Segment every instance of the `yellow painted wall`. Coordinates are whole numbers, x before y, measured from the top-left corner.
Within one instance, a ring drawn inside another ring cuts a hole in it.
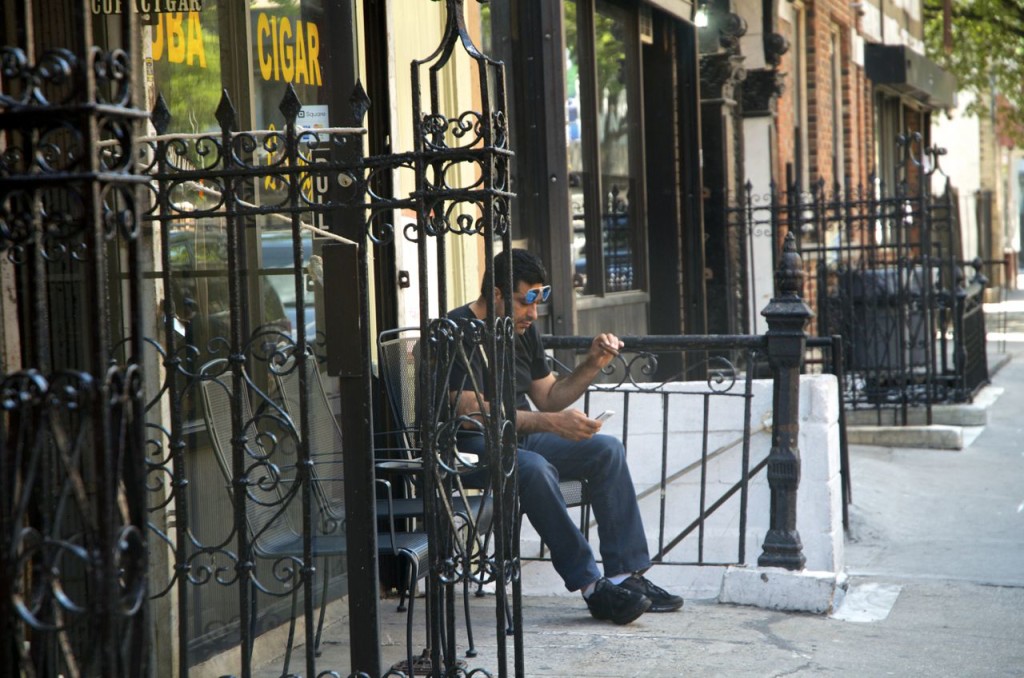
[[[398,152],[414,149],[413,122],[412,61],[425,59],[436,50],[442,38],[445,24],[445,12],[443,3],[402,3],[402,11],[389,14],[389,45],[393,77],[391,97],[392,109],[393,149]],[[447,278],[449,295],[445,305],[449,308],[468,302],[478,295],[482,268],[483,239],[478,236],[460,236],[448,235],[447,240],[448,264]],[[475,64],[461,47],[455,50],[454,57],[439,73],[440,112],[451,117],[468,110],[480,111]],[[399,292],[400,325],[418,325],[418,286],[416,245],[405,238],[399,226],[415,222],[415,213],[409,212],[397,216],[398,264],[400,269],[409,270],[414,285]],[[429,68],[420,66],[420,105],[423,112],[430,112]],[[402,170],[395,179],[396,195],[407,195],[415,189],[413,172]],[[475,180],[475,170],[463,167],[446,177],[449,182],[467,186]],[[467,23],[475,33],[479,23],[479,9],[476,3],[466,3]],[[434,300],[429,314],[433,317],[440,313]],[[437,270],[431,270],[429,280],[437,280]],[[432,298],[436,298],[436,287],[432,292]]]

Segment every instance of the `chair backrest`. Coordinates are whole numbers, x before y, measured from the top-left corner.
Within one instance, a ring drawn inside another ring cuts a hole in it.
[[[311,469],[312,484],[322,517],[321,529],[328,534],[335,532],[340,527],[344,535],[344,485],[341,429],[330,407],[329,399],[314,355],[309,353],[305,362],[306,382],[309,391],[307,400],[310,436],[310,456],[314,463]],[[293,358],[272,371],[284,407],[299,432],[298,418],[301,407],[301,369]],[[376,484],[381,493],[378,497],[378,516],[384,523],[382,535],[388,538],[377,540],[381,551],[396,554],[403,544],[407,544],[409,537],[397,538],[395,504],[390,481],[376,478]],[[421,534],[415,538],[424,540],[422,546],[426,546],[425,537]]]
[[[308,395],[306,399],[309,425],[310,455],[313,462],[313,486],[322,511],[333,520],[344,520],[344,470],[342,432],[333,413],[316,357],[310,351],[304,362]],[[272,370],[273,375],[283,407],[295,426],[296,433],[300,431],[301,389],[300,369],[294,357],[283,365]]]
[[[419,328],[398,328],[382,332],[379,337],[380,373],[395,421],[397,429],[404,434],[407,446],[416,448],[415,429],[417,422],[417,376],[419,365]]]
[[[251,406],[248,390],[248,380],[243,374],[243,385],[240,399],[242,430],[245,436],[244,471],[248,479],[246,486],[246,522],[257,553],[269,557],[280,553],[290,544],[294,544],[300,535],[290,520],[289,509],[294,499],[299,496],[290,480],[282,474],[282,459],[284,452],[275,445],[267,447],[264,442],[277,442],[273,433],[261,432]],[[218,359],[202,367],[204,377],[199,385],[205,418],[216,460],[225,480],[229,492],[235,493],[233,462],[232,387],[232,373],[227,368],[226,360]]]

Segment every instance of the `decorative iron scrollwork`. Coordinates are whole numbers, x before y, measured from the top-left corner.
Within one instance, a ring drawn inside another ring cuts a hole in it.
[[[68,49],[52,49],[41,54],[36,64],[31,64],[24,51],[19,48],[4,46],[0,48],[0,67],[3,76],[0,80],[0,106],[6,107],[29,106],[60,106],[74,102],[79,93],[74,89],[74,81],[80,66],[80,58]]]

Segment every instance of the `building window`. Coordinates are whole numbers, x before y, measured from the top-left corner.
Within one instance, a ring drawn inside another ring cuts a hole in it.
[[[842,186],[845,178],[845,151],[844,114],[841,43],[838,28],[834,28],[831,34],[830,47],[830,52],[832,84],[832,128],[833,162],[832,170],[833,180],[836,185]]]
[[[574,282],[577,293],[596,295],[638,289],[643,287],[642,265],[643,239],[641,137],[639,96],[640,62],[636,9],[600,0],[565,0],[564,7],[566,102],[566,132]]]
[[[807,70],[806,10],[802,2],[794,4],[793,46],[790,52],[794,61],[793,72],[794,85],[793,90],[793,111],[795,125],[794,134],[795,149],[794,154],[797,188],[804,191],[808,190],[810,185],[809,169],[810,165],[809,156]]]

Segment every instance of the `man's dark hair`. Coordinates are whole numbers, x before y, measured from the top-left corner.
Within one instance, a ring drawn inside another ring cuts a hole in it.
[[[517,288],[520,282],[525,282],[530,285],[541,284],[546,284],[548,275],[543,263],[536,255],[524,249],[511,249],[513,280],[513,288]],[[510,291],[505,289],[507,277],[507,257],[503,252],[494,256],[493,265],[485,273],[481,288],[481,296],[487,296],[491,283],[491,276],[493,271],[498,289],[501,290],[503,298],[510,299]]]

